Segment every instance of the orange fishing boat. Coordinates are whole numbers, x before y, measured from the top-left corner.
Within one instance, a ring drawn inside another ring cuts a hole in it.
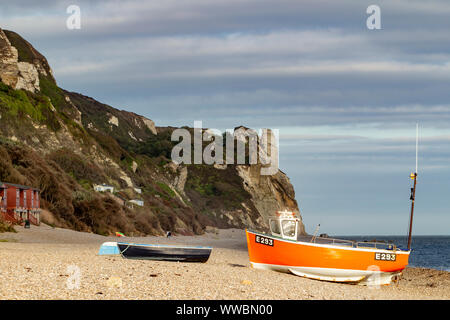
[[[380,285],[389,284],[395,276],[400,275],[403,269],[408,265],[408,261],[411,250],[411,243],[412,223],[417,175],[417,154],[416,157],[416,172],[410,176],[414,181],[414,186],[411,190],[411,212],[409,226],[408,246],[406,250],[402,250],[392,244],[381,242],[359,242],[347,240],[330,238],[326,236],[299,235],[300,219],[292,212],[287,211],[277,212],[277,216],[269,219],[270,234],[267,234],[246,230],[247,241],[249,257],[252,267],[290,273],[298,276],[327,281],[356,283],[368,285]]]
[[[299,220],[293,212],[278,212],[277,219],[270,219],[271,235],[246,230],[249,257],[252,267],[290,273],[300,276],[314,279],[339,282],[351,282],[363,284],[389,284],[394,276],[399,274],[407,266],[410,251],[401,250],[391,244],[375,242],[358,242],[340,239],[297,235]]]

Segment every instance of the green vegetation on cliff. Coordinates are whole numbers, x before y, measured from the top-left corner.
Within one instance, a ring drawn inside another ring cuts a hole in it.
[[[181,234],[201,234],[207,225],[222,227],[241,227],[259,223],[260,214],[253,203],[252,195],[245,190],[243,178],[238,174],[236,166],[231,165],[221,168],[204,165],[186,165],[178,166],[171,162],[171,152],[176,142],[171,141],[172,127],[156,129],[152,121],[134,113],[116,109],[84,95],[67,91],[58,87],[46,59],[26,41],[14,32],[4,31],[10,42],[18,51],[18,61],[34,64],[39,74],[39,89],[35,92],[37,81],[36,76],[31,91],[16,90],[0,81],[0,181],[29,185],[41,189],[41,205],[52,225],[106,235],[118,231],[131,235],[155,234],[160,235],[169,230]],[[114,194],[94,192],[93,185],[103,183],[115,186]],[[130,205],[129,201],[138,199],[144,201],[144,207]],[[2,48],[11,53],[8,43],[3,36]],[[4,81],[14,86],[14,81]],[[6,64],[11,61],[5,58]],[[137,193],[136,188],[143,190]]]
[[[2,115],[3,123],[8,122],[16,128],[20,127],[26,119],[28,117],[38,123],[46,125],[51,130],[55,131],[60,129],[60,125],[55,114],[51,109],[51,105],[48,98],[42,95],[32,93],[22,90],[15,90],[8,86],[0,82],[0,111]]]

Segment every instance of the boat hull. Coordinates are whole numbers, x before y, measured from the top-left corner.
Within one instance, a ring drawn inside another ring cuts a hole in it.
[[[124,258],[131,259],[151,260],[168,261],[191,262],[196,262],[205,263],[209,259],[212,249],[211,247],[198,247],[178,246],[160,245],[140,244],[118,243],[117,245],[121,254]]]
[[[335,245],[287,240],[246,230],[249,256],[251,264],[255,268],[291,273],[296,275],[313,279],[338,282],[347,282],[373,285],[389,284],[394,276],[399,274],[408,265],[409,251],[389,250],[370,248],[357,248]],[[379,260],[380,257],[389,257],[389,260]]]

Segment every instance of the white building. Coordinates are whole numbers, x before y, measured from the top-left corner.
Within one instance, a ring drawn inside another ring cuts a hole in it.
[[[139,194],[142,194],[142,190],[143,189],[139,188],[134,187],[135,192]]]
[[[103,184],[101,185],[93,185],[95,191],[100,192],[107,192],[114,193],[114,187],[109,185]]]
[[[129,203],[135,204],[142,207],[144,206],[144,201],[142,200],[136,199],[132,199],[134,200],[130,200]]]

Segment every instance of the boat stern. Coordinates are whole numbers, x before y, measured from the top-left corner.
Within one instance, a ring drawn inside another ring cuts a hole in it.
[[[99,255],[120,255],[120,252],[116,242],[104,242],[100,247],[98,254]]]

